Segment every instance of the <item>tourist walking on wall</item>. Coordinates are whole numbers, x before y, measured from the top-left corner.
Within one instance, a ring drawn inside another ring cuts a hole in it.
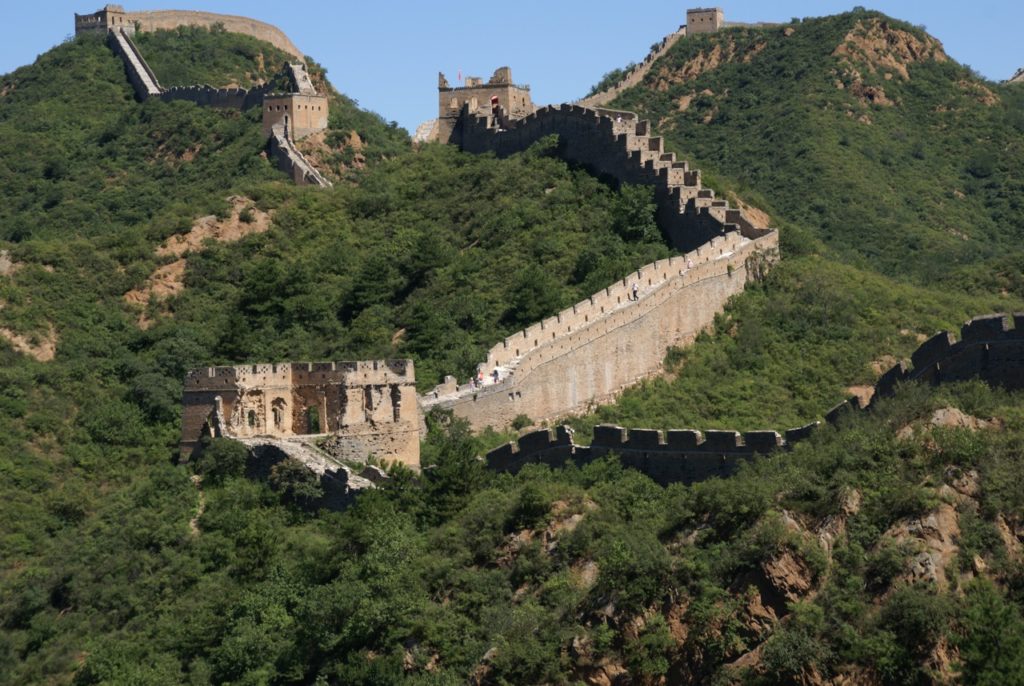
[[[635,281],[632,285],[632,299],[634,302],[638,301],[638,293],[639,289],[638,285]]]

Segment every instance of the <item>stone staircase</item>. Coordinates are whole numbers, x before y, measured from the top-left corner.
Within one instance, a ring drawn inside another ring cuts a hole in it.
[[[305,64],[301,63],[289,63],[287,66],[288,72],[296,92],[305,95],[316,95],[317,93],[310,78]]]
[[[622,80],[610,88],[577,101],[576,104],[586,107],[602,107],[611,102],[626,90],[639,84],[646,76],[655,62],[662,57],[682,38],[687,34],[686,26],[681,26],[678,30],[667,36],[659,43],[653,49],[642,62],[629,71]]]
[[[109,39],[115,52],[121,55],[127,67],[130,80],[140,100],[144,100],[149,97],[161,95],[162,90],[155,75],[143,58],[134,43],[123,29],[109,31]]]
[[[270,147],[271,152],[278,161],[278,167],[290,175],[298,185],[314,185],[325,188],[333,186],[305,157],[295,146],[282,124],[273,126]]]

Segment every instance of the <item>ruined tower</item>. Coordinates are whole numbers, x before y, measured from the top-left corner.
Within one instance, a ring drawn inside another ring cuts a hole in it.
[[[511,70],[508,66],[498,68],[486,84],[480,77],[466,77],[464,86],[451,87],[443,73],[439,73],[438,89],[439,93],[438,140],[442,142],[457,142],[457,133],[459,117],[464,107],[468,107],[470,114],[490,115],[496,105],[511,119],[520,119],[534,112],[536,108],[531,99],[529,86],[513,84]]]
[[[184,379],[181,454],[187,460],[205,436],[239,438],[278,438],[331,435],[347,458],[365,459],[368,455],[418,468],[420,418],[412,360],[378,360],[350,362],[264,364],[194,369]]]
[[[82,15],[75,13],[75,34],[94,32],[106,32],[111,30],[120,29],[129,34],[135,34],[135,25],[121,5],[108,4],[95,13]]]

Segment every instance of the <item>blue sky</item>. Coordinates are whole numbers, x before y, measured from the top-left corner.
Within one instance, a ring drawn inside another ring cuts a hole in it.
[[[198,9],[253,17],[279,26],[304,51],[326,67],[332,84],[367,107],[410,129],[436,115],[436,80],[439,69],[454,80],[457,72],[488,77],[497,66],[511,65],[516,82],[531,84],[534,101],[542,105],[580,98],[607,71],[644,58],[650,46],[685,22],[686,3],[678,0],[642,0],[632,3],[597,0],[520,0],[511,3],[480,0],[340,2],[247,0],[121,0],[127,9]],[[864,5],[921,26],[942,41],[948,54],[994,80],[1005,80],[1024,64],[1024,53],[1019,35],[1024,22],[1024,2],[1009,0],[956,3],[945,0],[884,0]],[[0,73],[6,73],[32,60],[73,33],[73,12],[95,12],[104,0],[90,4],[45,0],[41,2],[4,3],[5,40],[0,43]],[[722,3],[728,21],[787,21],[793,17],[821,16],[849,10],[854,3],[829,0],[738,0]]]

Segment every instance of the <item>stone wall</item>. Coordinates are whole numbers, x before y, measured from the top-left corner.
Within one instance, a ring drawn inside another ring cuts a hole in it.
[[[634,113],[567,105],[543,108],[519,119],[501,109],[481,115],[466,104],[450,137],[468,152],[493,152],[502,157],[522,151],[545,136],[558,135],[557,155],[621,183],[653,185],[657,208],[656,221],[670,244],[690,254],[650,265],[589,299],[500,343],[479,367],[488,381],[483,387],[459,386],[451,377],[420,401],[426,409],[438,405],[470,420],[474,428],[505,427],[520,414],[539,422],[581,412],[595,403],[611,401],[623,388],[659,372],[667,347],[687,343],[711,322],[730,296],[743,290],[747,278],[756,276],[777,257],[777,231],[758,226],[701,185],[700,173],[662,149],[662,138],[651,135],[649,122],[638,120]],[[629,302],[633,280],[637,281],[642,294],[637,302]]]
[[[267,42],[285,52],[301,59],[304,55],[281,30],[274,26],[260,21],[245,17],[196,11],[167,10],[131,12],[127,13],[128,19],[142,31],[171,30],[181,26],[197,26],[210,27],[220,24],[229,32],[245,34]]]
[[[273,127],[269,143],[269,153],[276,160],[278,168],[289,176],[298,185],[313,185],[321,187],[332,187],[331,182],[321,175],[316,169],[294,145],[284,128],[283,124]]]
[[[265,364],[197,369],[189,372],[184,379],[181,454],[186,460],[199,445],[204,434],[243,439],[262,437],[280,438],[314,434],[331,434],[336,441],[347,442],[350,451],[365,458],[368,454],[418,467],[420,418],[418,409],[413,364],[408,360],[279,364]]]
[[[526,434],[517,441],[498,448],[487,455],[488,466],[499,471],[517,471],[530,462],[559,466],[568,461],[581,465],[599,457],[613,453],[619,456],[624,465],[637,469],[663,485],[674,482],[690,483],[734,473],[741,463],[755,456],[786,449],[810,436],[820,423],[814,422],[781,434],[775,431],[754,431],[750,432],[677,430],[665,432],[605,425],[595,427],[591,446],[580,446],[573,443],[571,431],[565,427]],[[873,399],[892,397],[900,383],[916,381],[932,384],[977,379],[1012,390],[1024,390],[1024,314],[1013,315],[1013,328],[1007,314],[978,316],[962,327],[960,340],[956,341],[949,332],[940,332],[921,345],[911,356],[912,369],[901,362],[882,375],[876,385]],[[851,398],[828,410],[824,416],[826,423],[835,424],[847,412],[862,408],[857,398]]]
[[[605,90],[577,101],[578,105],[586,107],[599,107],[606,106],[626,90],[639,84],[645,77],[655,62],[666,54],[679,40],[687,35],[687,27],[684,25],[655,45],[642,62],[631,68],[624,78],[613,86]]]
[[[270,137],[274,126],[280,126],[286,128],[291,139],[298,140],[327,128],[328,124],[328,97],[314,94],[289,93],[268,95],[262,99],[263,117],[263,130],[264,136]]]
[[[716,198],[713,190],[702,187],[700,172],[664,150],[662,138],[653,135],[649,121],[638,120],[635,114],[570,105],[546,107],[519,120],[500,112],[498,117],[476,115],[465,107],[452,137],[465,151],[478,153],[493,152],[502,157],[521,152],[540,139],[553,134],[560,138],[557,153],[561,158],[587,167],[596,174],[609,177],[621,183],[652,185],[655,191],[658,224],[669,243],[678,250],[689,251],[715,238],[737,230],[752,239],[771,233],[770,229],[758,226],[739,210],[730,207],[727,202]]]
[[[251,89],[239,88],[218,88],[208,85],[195,85],[191,86],[174,87],[160,91],[159,98],[166,102],[181,100],[192,102],[200,106],[223,109],[245,110],[261,106],[265,96],[273,90],[271,85],[259,86]]]
[[[489,351],[486,361],[479,366],[488,382],[479,387],[472,383],[460,387],[450,378],[420,400],[425,411],[437,405],[469,420],[475,429],[507,427],[518,415],[526,415],[536,423],[586,411],[596,403],[608,402],[630,385],[660,372],[667,348],[688,343],[707,327],[731,296],[742,291],[747,280],[755,276],[777,256],[775,232],[751,241],[735,231],[682,256],[653,263],[559,314],[505,339]],[[631,300],[634,283],[638,288],[638,300]],[[498,371],[498,383],[493,383],[492,371]]]
[[[109,31],[107,40],[112,50],[122,58],[128,78],[139,100],[142,101],[150,97],[158,96],[162,91],[155,74],[142,57],[137,47],[131,39],[126,31],[119,29]]]

